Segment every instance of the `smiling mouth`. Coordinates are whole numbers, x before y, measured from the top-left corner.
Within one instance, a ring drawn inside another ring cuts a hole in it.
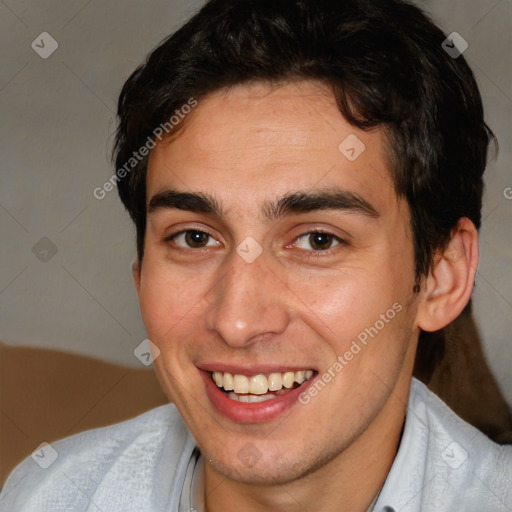
[[[277,373],[271,373],[267,375],[261,374],[250,376],[215,371],[211,373],[212,379],[224,394],[232,400],[247,403],[258,403],[273,399],[283,395],[302,385],[317,373],[313,370],[302,370]]]

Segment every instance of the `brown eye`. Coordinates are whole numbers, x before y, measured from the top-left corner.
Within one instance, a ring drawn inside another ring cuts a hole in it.
[[[203,247],[207,244],[209,236],[205,233],[200,231],[191,230],[186,232],[185,236],[185,240],[189,246],[194,248]]]
[[[297,238],[297,242],[296,245],[301,249],[312,251],[325,251],[340,244],[343,241],[336,236],[329,233],[321,232],[312,232],[301,236]]]
[[[218,242],[210,235],[202,231],[196,230],[187,230],[176,234],[171,237],[174,243],[179,246],[185,248],[194,249],[205,248],[203,247],[218,245]]]
[[[309,236],[309,241],[312,248],[316,250],[326,250],[330,248],[334,239],[332,235],[325,233],[311,233]]]

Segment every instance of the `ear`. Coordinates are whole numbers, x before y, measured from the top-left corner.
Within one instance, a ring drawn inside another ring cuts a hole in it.
[[[433,266],[425,282],[417,314],[417,323],[422,330],[431,332],[441,329],[453,321],[462,311],[469,300],[473,289],[478,262],[478,233],[473,223],[467,218],[461,218],[452,232],[451,238],[446,248],[435,254]]]
[[[139,294],[140,289],[141,271],[141,264],[140,262],[137,258],[132,264],[131,268],[132,272],[132,275],[137,292]]]

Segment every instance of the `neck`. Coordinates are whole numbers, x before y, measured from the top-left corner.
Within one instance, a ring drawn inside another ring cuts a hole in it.
[[[220,474],[209,464],[205,464],[206,490],[206,507],[208,512],[225,512],[243,510],[247,512],[261,512],[271,510],[278,512],[288,512],[300,510],[331,512],[346,510],[352,512],[366,512],[381,489],[396,455],[404,420],[411,379],[409,372],[402,372],[386,403],[371,423],[355,441],[341,453],[320,468],[306,476],[283,485],[257,485],[241,483],[230,479]]]

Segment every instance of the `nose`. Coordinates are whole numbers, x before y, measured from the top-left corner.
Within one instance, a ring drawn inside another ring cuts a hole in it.
[[[265,263],[263,254],[251,263],[247,263],[238,254],[234,253],[223,270],[225,273],[219,284],[213,288],[206,299],[210,305],[206,315],[206,327],[217,332],[226,343],[234,348],[242,348],[284,332],[290,320],[286,305],[286,287]]]

